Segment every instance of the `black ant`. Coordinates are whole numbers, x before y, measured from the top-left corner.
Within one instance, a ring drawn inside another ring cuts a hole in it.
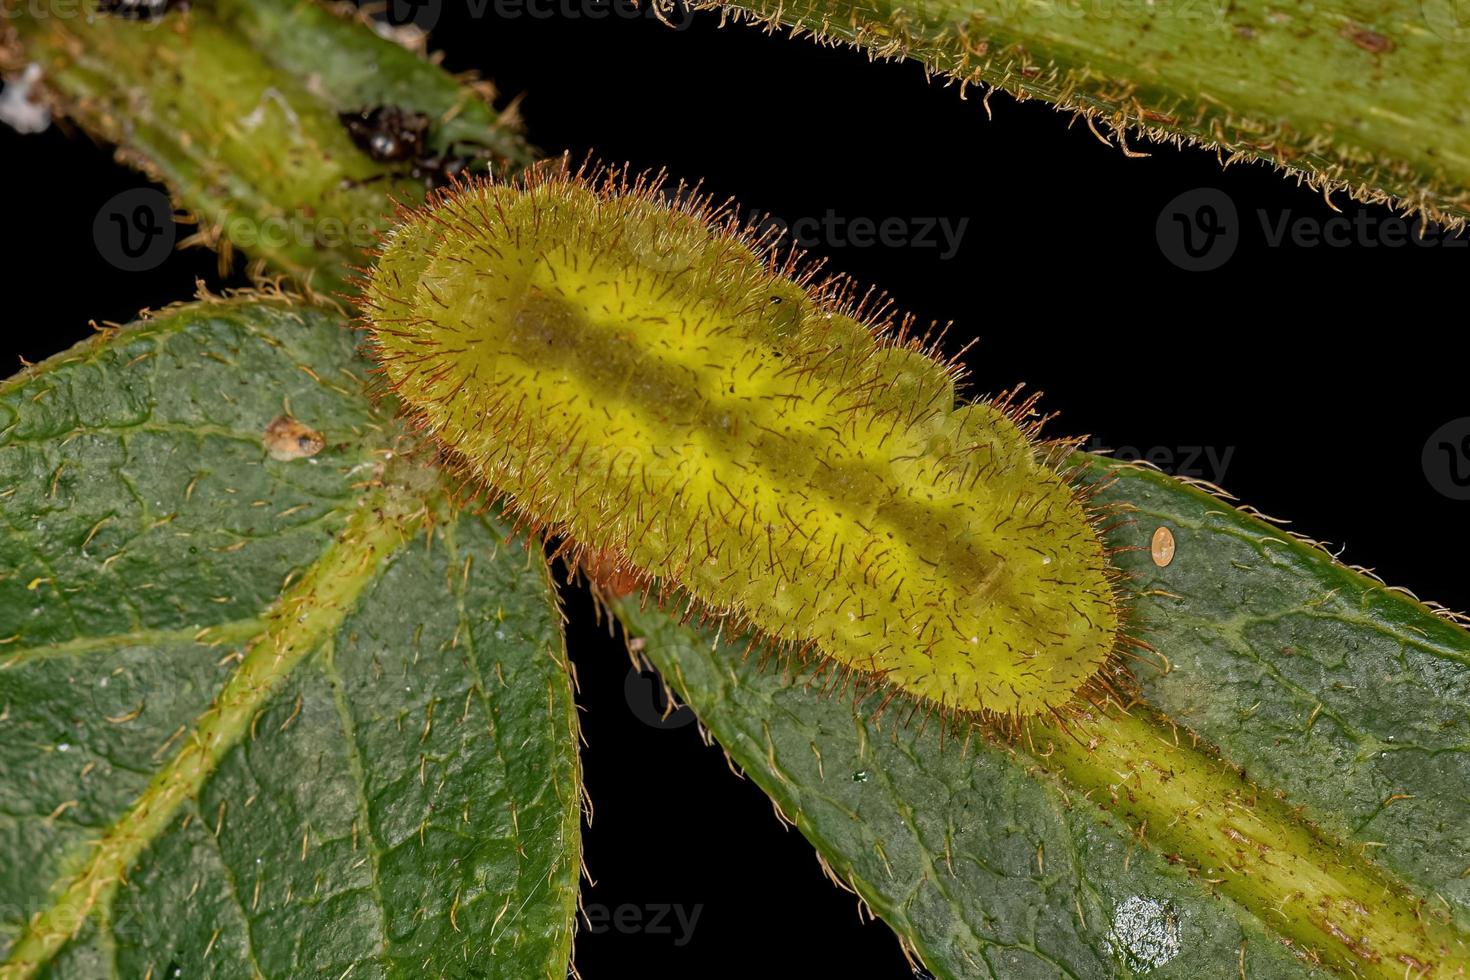
[[[430,116],[394,105],[379,105],[352,111],[339,112],[339,117],[355,145],[375,161],[382,163],[408,163],[407,171],[399,174],[384,174],[360,183],[396,176],[406,176],[423,181],[427,189],[431,190],[451,182],[453,178],[475,163],[493,159],[493,153],[487,148],[477,146],[471,154],[433,153],[429,146]]]

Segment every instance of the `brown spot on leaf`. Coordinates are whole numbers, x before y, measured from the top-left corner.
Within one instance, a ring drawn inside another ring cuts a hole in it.
[[[263,439],[264,445],[271,459],[286,461],[314,456],[324,448],[325,442],[322,434],[288,415],[279,415],[266,426]]]
[[[1342,28],[1342,36],[1346,38],[1365,51],[1375,54],[1383,54],[1392,51],[1395,47],[1394,42],[1387,37],[1365,27],[1349,23]]]
[[[1355,956],[1370,963],[1379,963],[1383,957],[1364,941],[1353,936],[1329,920],[1324,919],[1319,924],[1320,928],[1347,947]]]

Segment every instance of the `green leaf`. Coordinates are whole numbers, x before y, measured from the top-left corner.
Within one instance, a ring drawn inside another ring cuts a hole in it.
[[[1132,522],[1117,531],[1118,563],[1130,576],[1142,635],[1170,660],[1171,670],[1136,669],[1145,700],[1209,742],[1256,780],[1282,791],[1325,829],[1359,845],[1452,917],[1460,930],[1470,930],[1470,861],[1463,843],[1470,838],[1470,637],[1457,617],[1423,603],[1333,559],[1323,548],[1155,470],[1093,462],[1093,474],[1117,476],[1099,498],[1133,508]],[[1151,559],[1150,538],[1163,525],[1176,539],[1177,557],[1162,568]]]
[[[12,69],[33,61],[43,66],[45,86],[68,116],[98,138],[119,145],[119,156],[168,185],[177,204],[199,216],[203,241],[226,249],[236,247],[324,293],[344,288],[348,268],[363,265],[392,213],[390,196],[411,205],[424,198],[425,182],[410,175],[411,161],[378,161],[353,142],[338,113],[390,104],[430,118],[429,149],[435,154],[480,153],[511,169],[530,163],[531,153],[508,118],[499,116],[488,102],[489,87],[459,78],[354,21],[302,0],[216,0],[169,13],[156,22],[101,15],[63,18],[40,3],[21,3],[0,22],[0,61]]]
[[[1126,151],[1131,135],[1219,149],[1221,159],[1263,161],[1302,178],[1319,190],[1344,190],[1359,200],[1384,201],[1458,228],[1470,215],[1470,132],[1461,115],[1470,83],[1470,26],[1454,0],[1326,0],[1287,8],[1268,0],[934,0],[919,4],[849,0],[694,0],[693,8],[720,11],[721,17],[789,28],[792,34],[859,47],[878,58],[912,58],[930,73],[966,85],[998,88],[1021,99],[1038,98],[1111,131]],[[672,0],[651,0],[659,10],[672,6]]]
[[[0,386],[0,754],[0,976],[535,977],[566,975],[579,867],[580,802],[573,707],[554,596],[543,562],[530,559],[497,518],[451,508],[434,471],[400,457],[411,446],[395,423],[365,399],[354,335],[338,318],[285,302],[236,299],[183,306],[65,353]]]
[[[1470,887],[1462,842],[1470,836],[1470,637],[1454,623],[1248,514],[1157,472],[1092,461],[1092,477],[1114,477],[1101,499],[1131,506],[1134,519],[1113,533],[1138,596],[1139,633],[1173,664],[1167,674],[1145,662],[1134,666],[1148,708],[1087,710],[1067,728],[1033,722],[1020,738],[944,732],[891,706],[878,724],[864,719],[876,706],[823,695],[787,670],[763,670],[728,645],[627,600],[614,607],[651,659],[733,758],[815,845],[820,855],[938,976],[1015,978],[1032,976],[1289,977],[1338,973],[1363,977],[1452,976],[1470,962]],[[1170,527],[1178,547],[1172,563],[1157,565],[1148,544],[1159,526]]]

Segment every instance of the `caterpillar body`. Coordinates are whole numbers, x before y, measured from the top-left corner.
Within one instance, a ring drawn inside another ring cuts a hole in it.
[[[1074,443],[1035,441],[1033,401],[955,402],[956,367],[931,357],[884,301],[864,302],[846,278],[824,277],[741,226],[731,210],[690,194],[665,195],[659,180],[562,168],[534,172],[514,184],[475,181],[437,194],[390,232],[364,286],[363,321],[388,387],[471,477],[497,490],[529,521],[684,593],[712,614],[733,617],[783,644],[830,658],[837,676],[867,678],[947,714],[1022,717],[1062,706],[1105,667],[1119,638],[1120,607],[1096,516],[1058,467]]]

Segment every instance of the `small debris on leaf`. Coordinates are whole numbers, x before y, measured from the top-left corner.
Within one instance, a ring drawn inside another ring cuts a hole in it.
[[[1384,54],[1392,51],[1395,46],[1394,42],[1387,37],[1365,27],[1348,23],[1342,30],[1342,36],[1346,38],[1365,51],[1375,54]]]
[[[51,116],[47,106],[34,98],[36,85],[42,77],[41,65],[33,62],[27,66],[19,76],[6,78],[4,88],[0,92],[0,121],[23,135],[42,132],[50,126]]]
[[[325,440],[321,434],[288,415],[280,415],[273,419],[266,428],[263,442],[271,459],[286,461],[314,456],[324,448]]]

